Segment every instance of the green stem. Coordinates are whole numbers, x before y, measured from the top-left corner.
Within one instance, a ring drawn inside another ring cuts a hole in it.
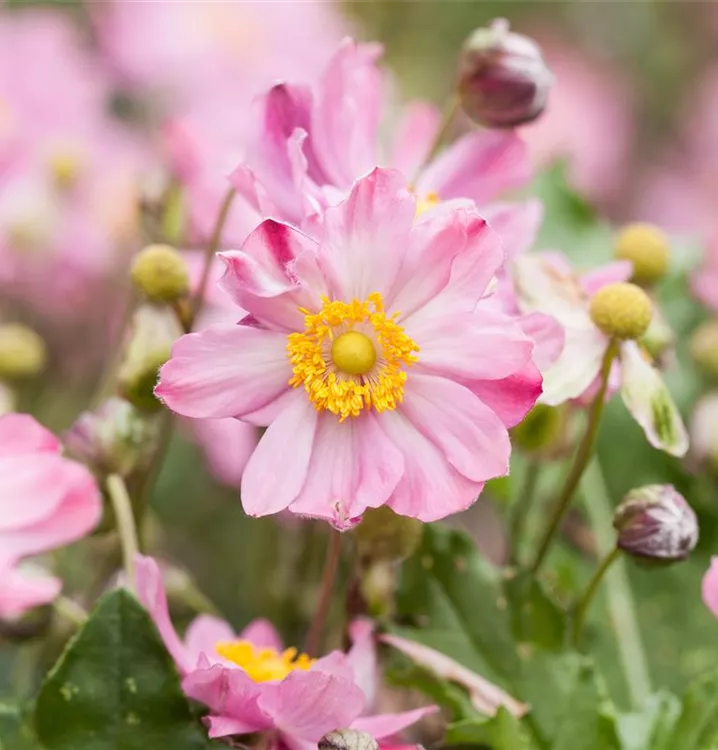
[[[115,513],[116,525],[122,550],[124,568],[127,578],[127,584],[130,590],[135,591],[135,559],[139,551],[138,536],[131,501],[122,477],[116,474],[110,474],[106,480],[107,490]]]
[[[600,375],[600,386],[590,408],[587,427],[570,471],[566,478],[561,492],[557,500],[530,571],[531,573],[536,574],[546,558],[556,534],[569,507],[574,493],[593,452],[594,445],[604,404],[611,367],[617,353],[617,346],[615,342],[610,342],[604,355]]]
[[[305,650],[310,656],[318,654],[321,636],[326,622],[330,607],[333,590],[340,559],[341,547],[341,533],[331,529],[324,567],[318,602],[310,627],[306,642]]]
[[[417,171],[419,172],[436,157],[442,147],[452,125],[455,117],[459,110],[461,105],[461,101],[458,95],[454,94],[448,101],[444,111],[441,123],[428,154]]]
[[[620,557],[606,575],[605,588],[609,612],[616,635],[617,647],[631,701],[636,708],[641,707],[652,691],[650,677],[636,612],[636,608],[626,570],[624,557]],[[612,525],[613,509],[598,461],[594,459],[588,467],[581,483],[581,490],[600,554],[605,554],[615,546],[615,532]]]
[[[618,557],[620,551],[615,546],[605,557],[594,573],[576,608],[573,620],[572,642],[575,649],[578,645],[579,639],[588,609],[599,586],[605,574]]]
[[[511,514],[509,541],[509,550],[508,559],[510,564],[519,564],[519,546],[536,492],[538,478],[540,471],[539,463],[531,460],[527,465],[519,496],[516,501]]]
[[[72,600],[60,595],[55,600],[53,604],[56,613],[73,625],[79,628],[84,624],[88,616],[87,612],[78,604]]]

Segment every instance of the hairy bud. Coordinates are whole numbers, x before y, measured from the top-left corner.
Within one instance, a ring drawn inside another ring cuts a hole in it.
[[[175,249],[168,245],[157,244],[148,246],[136,256],[131,269],[132,280],[136,287],[151,300],[157,302],[173,302],[186,295],[189,289],[189,276],[185,261]]]
[[[318,743],[319,750],[378,750],[379,746],[377,741],[368,733],[356,730],[348,729],[340,729],[328,733],[321,738]]]
[[[653,307],[650,298],[641,288],[631,283],[619,282],[605,285],[592,297],[590,304],[590,315],[593,322],[602,332],[608,336],[626,340],[639,338],[646,333],[652,318]]]
[[[46,361],[46,349],[44,341],[35,331],[21,324],[6,324],[0,326],[0,378],[13,379],[19,379],[34,376],[42,370]]]
[[[491,128],[510,128],[533,121],[541,115],[546,105],[553,77],[544,60],[539,46],[530,38],[509,31],[508,22],[499,18],[488,28],[477,29],[467,40],[462,49],[459,66],[458,91],[464,112],[476,123]]]
[[[649,485],[630,491],[616,510],[613,523],[618,533],[617,546],[625,552],[636,558],[666,564],[685,559],[694,548],[698,540],[698,525],[695,513],[683,497],[670,485]]]

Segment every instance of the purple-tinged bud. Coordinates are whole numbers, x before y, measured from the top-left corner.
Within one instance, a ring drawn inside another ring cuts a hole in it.
[[[667,564],[685,559],[694,548],[698,540],[698,523],[695,513],[683,497],[670,485],[649,485],[630,491],[615,512],[613,524],[618,532],[617,546],[625,552],[638,559]]]
[[[540,47],[530,38],[510,31],[508,21],[498,18],[487,28],[478,28],[466,41],[462,49],[459,66],[458,91],[464,111],[476,123],[491,128],[510,128],[533,121],[541,115],[546,106],[550,89],[554,79],[543,58]]]
[[[377,741],[369,734],[358,730],[348,729],[340,729],[328,733],[321,738],[318,743],[319,750],[378,750],[379,746]]]
[[[86,464],[99,474],[115,473],[125,476],[141,466],[143,461],[152,455],[152,449],[158,437],[158,426],[155,419],[142,413],[124,399],[118,398],[110,398],[93,411],[88,411],[81,414],[64,436],[64,445],[70,455]]]

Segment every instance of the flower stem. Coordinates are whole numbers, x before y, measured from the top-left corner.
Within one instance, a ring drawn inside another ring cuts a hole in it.
[[[600,583],[604,575],[618,557],[620,551],[615,546],[605,557],[594,573],[575,610],[573,621],[572,638],[572,645],[577,648],[580,636],[587,612]]]
[[[527,519],[536,493],[537,482],[540,471],[539,463],[530,460],[526,468],[519,496],[516,500],[511,513],[509,536],[508,542],[509,546],[508,559],[510,564],[519,564],[519,546],[526,524]]]
[[[419,173],[436,157],[444,143],[458,111],[461,105],[461,100],[457,94],[453,94],[447,103],[443,113],[442,121],[428,153],[426,157],[417,171]]]
[[[116,525],[120,540],[122,550],[124,567],[127,578],[128,587],[134,592],[135,586],[135,558],[139,551],[138,536],[132,506],[126,486],[122,477],[116,474],[110,474],[106,480],[106,487],[115,513]]]
[[[606,595],[609,612],[616,635],[617,646],[630,697],[635,708],[641,707],[652,691],[649,673],[634,601],[626,571],[624,558],[620,557],[606,576]],[[589,465],[581,483],[581,490],[600,553],[606,554],[615,544],[615,533],[612,523],[613,509],[598,461],[594,460]]]
[[[55,612],[71,624],[79,628],[84,624],[88,616],[87,612],[78,604],[72,600],[60,595],[55,600],[53,604]]]
[[[570,471],[567,476],[561,492],[557,500],[530,571],[535,575],[545,560],[552,543],[571,502],[573,494],[590,459],[592,454],[605,399],[611,367],[617,354],[617,345],[613,340],[608,346],[604,355],[601,368],[599,389],[590,407],[587,427]]]
[[[337,571],[340,559],[341,545],[341,535],[339,531],[331,530],[324,566],[318,603],[312,620],[306,641],[305,650],[310,656],[318,654],[320,641],[329,611]]]

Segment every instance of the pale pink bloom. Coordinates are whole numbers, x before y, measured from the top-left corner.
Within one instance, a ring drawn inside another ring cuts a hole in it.
[[[255,620],[237,635],[226,621],[200,614],[190,625],[182,641],[172,626],[160,570],[153,559],[140,557],[137,562],[138,596],[150,613],[183,678],[183,689],[189,697],[206,705],[211,710],[206,720],[211,738],[260,732],[270,733],[271,747],[277,750],[310,750],[325,733],[340,728],[352,728],[367,732],[379,740],[392,737],[436,708],[430,707],[395,714],[365,715],[372,707],[376,690],[377,666],[372,625],[365,621],[355,621],[350,629],[353,645],[346,654],[336,651],[320,659],[312,659],[294,649],[286,650],[273,626],[267,620]]]
[[[590,298],[604,285],[626,280],[631,275],[631,264],[624,261],[617,261],[579,276],[572,268],[567,258],[560,253],[550,252],[524,255],[513,260],[511,272],[514,281],[517,305],[524,313],[541,312],[550,315],[561,324],[565,332],[565,347],[553,366],[544,371],[544,390],[541,400],[548,405],[557,405],[571,399],[590,400],[595,395],[604,356],[610,339],[594,325],[589,312]],[[680,415],[657,369],[652,365],[648,356],[634,340],[620,343],[618,361],[611,372],[609,387],[620,387],[622,398],[628,410],[643,429],[649,442],[655,447],[677,456],[683,456],[688,448],[688,436]]]
[[[702,581],[702,597],[704,603],[715,617],[718,618],[718,557],[711,557],[711,563],[709,568],[705,574]]]
[[[28,574],[18,565],[26,558],[69,544],[90,532],[98,523],[101,512],[100,494],[90,473],[81,465],[63,458],[59,441],[28,415],[13,413],[0,417],[0,617],[17,617],[28,608],[51,601],[61,589],[60,580]]]
[[[161,373],[157,393],[173,411],[194,418],[234,417],[268,428],[247,466],[242,481],[242,501],[248,514],[258,517],[288,508],[296,514],[328,519],[339,528],[347,528],[368,508],[387,504],[398,513],[430,521],[469,507],[489,478],[506,474],[510,452],[507,429],[521,421],[541,391],[541,377],[532,359],[533,343],[510,316],[486,308],[487,287],[504,259],[500,241],[472,206],[440,206],[415,221],[416,201],[397,172],[377,169],[356,183],[347,200],[326,211],[318,241],[270,219],[252,233],[240,251],[220,254],[227,267],[222,285],[248,315],[237,325],[215,327],[180,338]],[[352,331],[336,352],[332,341]]]
[[[633,137],[631,96],[623,84],[620,71],[613,68],[604,60],[592,61],[582,53],[556,40],[542,40],[544,57],[556,80],[545,113],[533,123],[521,129],[521,133],[527,144],[536,165],[542,165],[560,158],[567,158],[569,179],[577,189],[596,200],[610,199],[625,179]]]
[[[345,198],[355,181],[379,164],[399,169],[408,177],[420,201],[419,210],[440,200],[465,199],[482,206],[503,192],[524,185],[531,176],[525,144],[513,132],[476,131],[462,137],[425,165],[440,124],[440,115],[432,106],[419,102],[409,105],[394,130],[386,151],[381,149],[379,131],[385,108],[383,77],[376,63],[381,51],[377,45],[361,45],[345,38],[314,86],[290,83],[276,85],[258,101],[245,160],[230,178],[233,184],[259,213],[274,216],[301,226],[306,218]]]

